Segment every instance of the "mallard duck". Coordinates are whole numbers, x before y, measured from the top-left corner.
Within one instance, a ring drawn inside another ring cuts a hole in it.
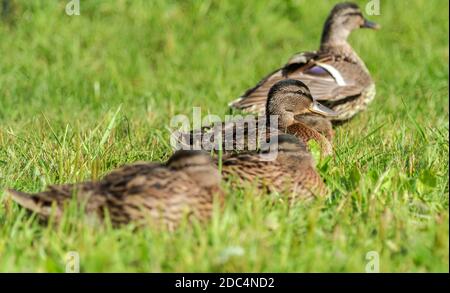
[[[375,85],[366,66],[347,41],[348,37],[353,30],[361,28],[379,29],[379,25],[364,18],[357,4],[351,3],[341,3],[334,6],[326,21],[324,26],[319,50],[314,52],[302,52],[295,55],[281,68],[274,71],[264,78],[254,87],[248,90],[238,99],[230,103],[231,108],[241,109],[246,112],[255,112],[264,113],[267,96],[271,86],[280,80],[289,78],[301,80],[309,87],[313,96],[320,102],[339,113],[340,114],[329,118],[333,121],[344,121],[349,119],[359,112],[365,109],[375,96]]]
[[[332,129],[330,124],[327,120],[316,128],[308,126],[303,120],[296,120],[296,117],[301,119],[311,114],[317,114],[321,116],[332,116],[337,114],[334,111],[318,103],[311,94],[307,86],[302,81],[291,79],[278,81],[270,90],[266,105],[267,110],[266,115],[255,119],[242,118],[223,123],[205,127],[199,130],[195,130],[181,136],[181,147],[196,147],[211,150],[217,150],[221,147],[224,152],[248,150],[256,150],[259,143],[270,140],[270,136],[285,133],[291,134],[296,136],[306,143],[310,140],[315,140],[320,144],[323,156],[332,154],[332,145],[327,136],[331,138]],[[278,123],[276,128],[271,125],[275,120]]]
[[[190,218],[194,217],[201,221],[208,219],[211,215],[214,195],[218,195],[220,200],[222,195],[219,185],[221,180],[221,176],[211,159],[208,153],[200,151],[177,151],[165,164],[153,163],[139,163],[122,167],[112,172],[99,181],[55,186],[49,186],[46,191],[34,194],[29,194],[13,190],[9,190],[12,199],[21,206],[36,213],[42,218],[47,219],[53,212],[57,220],[61,217],[64,209],[73,198],[81,205],[83,205],[88,215],[93,215],[101,219],[105,217],[105,211],[115,226],[132,222],[140,225],[150,220],[157,224],[163,224],[170,229],[177,228],[184,216]]]
[[[328,190],[320,176],[316,170],[314,161],[305,144],[295,136],[285,134],[277,135],[277,141],[268,144],[258,152],[253,152],[233,154],[222,160],[222,175],[225,181],[237,182],[238,185],[248,185],[253,186],[262,191],[273,192],[277,192],[288,195],[288,201],[292,203],[300,199],[311,199],[315,197],[322,197],[328,195]]]

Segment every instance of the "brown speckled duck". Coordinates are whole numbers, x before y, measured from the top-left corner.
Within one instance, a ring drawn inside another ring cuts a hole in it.
[[[222,192],[219,187],[221,176],[211,159],[208,153],[200,151],[178,151],[165,164],[153,163],[139,163],[131,165],[127,165],[112,172],[97,182],[89,182],[56,186],[49,186],[46,191],[34,194],[28,194],[13,190],[9,190],[12,199],[21,206],[37,214],[44,219],[48,218],[54,209],[56,219],[60,218],[66,205],[73,199],[84,206],[87,213],[101,219],[105,217],[105,210],[114,226],[133,222],[141,226],[150,220],[154,224],[163,225],[171,230],[177,227],[185,216],[189,219],[195,218],[200,221],[205,221],[211,216],[214,196],[217,195],[222,202]]]
[[[278,192],[288,196],[287,200],[292,203],[298,200],[307,200],[317,197],[323,197],[328,194],[328,190],[322,179],[315,168],[315,163],[305,144],[300,140],[294,136],[286,134],[278,135],[278,141],[275,146],[269,144],[259,152],[253,152],[234,154],[226,158],[222,162],[222,173],[224,180],[230,181],[235,185],[247,185],[256,187],[258,190],[270,192]],[[268,160],[261,155],[267,155],[274,151],[278,151],[273,160]]]
[[[219,149],[219,143],[222,142],[221,147],[224,152],[235,151],[256,150],[258,146],[257,144],[263,140],[268,141],[270,136],[285,133],[291,134],[296,136],[306,143],[310,140],[314,140],[318,142],[321,148],[323,155],[329,155],[333,153],[331,141],[333,132],[331,124],[328,120],[321,118],[316,118],[317,125],[309,126],[310,121],[304,118],[311,114],[316,114],[321,117],[337,115],[335,112],[317,102],[310,92],[307,86],[301,81],[290,79],[286,79],[276,83],[270,90],[266,104],[266,115],[261,117],[253,124],[245,123],[245,118],[203,128],[199,130],[195,130],[188,134],[184,134],[181,139],[183,145],[197,146],[206,149]],[[278,124],[277,129],[269,124],[271,118],[277,120]],[[222,140],[216,140],[216,135],[221,134]],[[260,129],[265,130],[265,136],[261,134]],[[208,143],[202,144],[202,140]],[[266,125],[261,127],[262,122]]]
[[[360,28],[378,29],[379,25],[365,19],[357,5],[353,3],[341,3],[334,6],[326,21],[324,26],[319,50],[314,52],[302,52],[295,55],[281,68],[276,70],[264,78],[254,87],[248,90],[238,99],[230,103],[231,108],[241,109],[246,112],[255,112],[264,113],[266,100],[271,87],[280,80],[289,78],[301,80],[308,86],[313,96],[320,102],[339,113],[340,114],[329,118],[335,122],[348,120],[359,112],[365,109],[375,96],[375,85],[366,66],[347,41],[348,37],[353,30]],[[313,123],[316,117],[312,116],[307,119]]]

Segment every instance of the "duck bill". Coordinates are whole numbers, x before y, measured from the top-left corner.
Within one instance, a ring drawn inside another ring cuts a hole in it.
[[[382,27],[378,24],[374,22],[370,21],[366,19],[364,19],[364,22],[362,26],[361,27],[363,28],[367,28],[377,30],[381,28]]]
[[[326,117],[333,117],[338,115],[339,114],[335,111],[323,105],[316,101],[314,101],[310,109],[311,112],[316,113],[322,115]]]

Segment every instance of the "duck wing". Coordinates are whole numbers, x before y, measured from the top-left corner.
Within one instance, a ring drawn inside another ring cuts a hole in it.
[[[162,167],[162,163],[150,162],[137,162],[133,164],[127,164],[120,167],[112,171],[103,177],[100,183],[103,188],[108,188],[111,186],[117,186],[121,185],[125,186],[130,180],[139,175],[143,175],[148,174],[156,170],[157,168]]]
[[[116,223],[126,222],[131,220],[138,223],[149,219],[156,223],[165,225],[172,229],[178,226],[183,217],[192,215],[201,220],[207,219],[212,211],[213,199],[213,194],[197,185],[189,176],[182,171],[173,171],[166,169],[159,169],[158,172],[145,175],[140,175],[130,180],[123,193],[123,205],[119,207],[115,210],[110,208],[111,213],[111,217]]]
[[[284,77],[289,78],[298,79],[305,83],[309,88],[313,97],[322,102],[335,102],[346,98],[360,95],[366,87],[370,85],[372,81],[365,68],[355,62],[351,62],[344,58],[336,58],[326,55],[310,61],[307,65],[297,66],[299,64],[294,64],[284,68]]]
[[[295,70],[308,63],[318,56],[316,52],[300,52],[291,57],[287,63],[282,67],[275,70],[266,76],[255,86],[249,89],[241,96],[237,99],[228,104],[230,107],[242,110],[245,112],[253,112],[258,113],[264,116],[267,97],[268,92],[273,85],[279,81],[288,78],[286,74],[291,71]]]
[[[302,52],[295,55],[281,68],[274,71],[264,78],[254,87],[248,90],[239,98],[229,104],[231,107],[240,109],[246,112],[256,112],[260,114],[264,114],[267,97],[270,88],[278,81],[289,78],[301,80],[308,86],[313,96],[318,100],[332,103],[346,98],[360,95],[366,87],[370,85],[372,81],[370,76],[365,68],[355,62],[328,54],[313,52]]]

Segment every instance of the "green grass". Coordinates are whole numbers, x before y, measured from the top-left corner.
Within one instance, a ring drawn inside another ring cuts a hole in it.
[[[367,251],[378,251],[381,272],[449,272],[449,197],[448,28],[448,1],[381,1],[381,15],[368,17],[384,26],[379,32],[361,30],[352,34],[351,43],[367,65],[377,83],[377,97],[366,111],[336,130],[336,157],[320,169],[333,194],[329,199],[289,209],[284,204],[270,205],[265,197],[256,197],[248,190],[227,190],[227,207],[208,226],[181,229],[172,234],[146,229],[90,227],[79,213],[69,212],[63,224],[45,226],[7,200],[2,191],[8,187],[31,192],[42,190],[48,184],[95,179],[122,164],[139,160],[165,160],[171,155],[167,127],[172,115],[191,114],[192,106],[201,106],[204,113],[226,114],[228,103],[265,74],[283,63],[296,51],[317,49],[324,19],[335,1],[143,1],[81,1],[81,15],[70,17],[63,12],[67,1],[16,1],[13,14],[0,23],[0,192],[0,271],[62,272],[65,268],[64,257],[68,251],[79,251],[83,272],[240,271],[263,272],[365,272]]]

